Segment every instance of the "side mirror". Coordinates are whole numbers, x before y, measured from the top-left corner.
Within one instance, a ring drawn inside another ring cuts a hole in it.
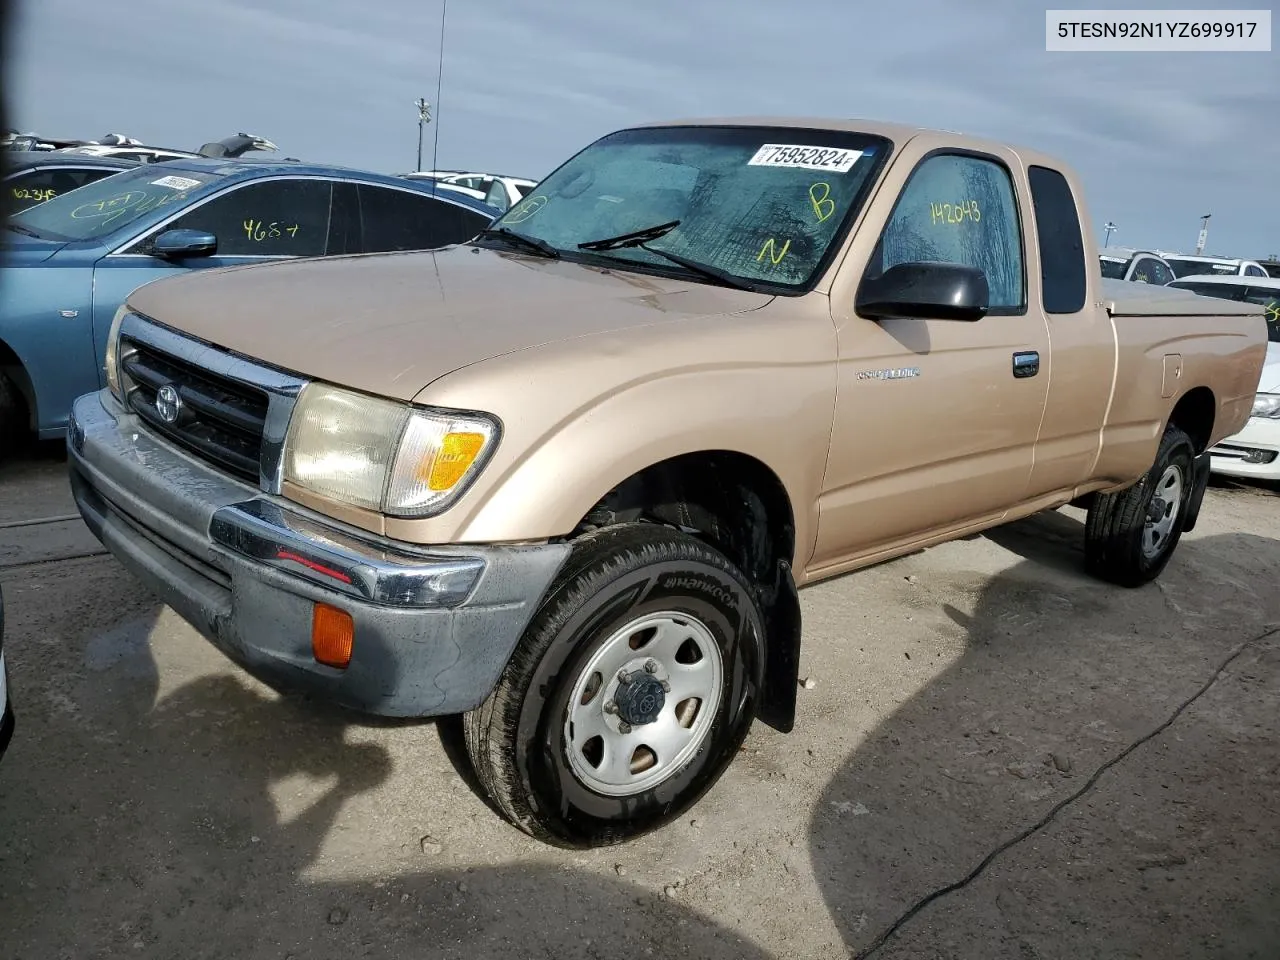
[[[974,322],[985,316],[989,308],[989,288],[985,274],[981,269],[954,263],[920,261],[903,263],[891,267],[878,277],[865,279],[857,291],[855,309],[860,315],[874,319],[900,317]]]
[[[187,229],[176,229],[163,232],[156,236],[153,242],[154,255],[164,259],[177,259],[212,256],[216,253],[218,241],[215,235],[207,232]]]

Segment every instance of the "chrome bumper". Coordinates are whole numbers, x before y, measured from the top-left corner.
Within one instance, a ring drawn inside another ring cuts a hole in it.
[[[79,397],[72,409],[67,436],[70,479],[77,506],[91,530],[125,567],[234,661],[274,686],[301,688],[358,710],[390,716],[431,716],[471,710],[488,695],[570,549],[567,544],[435,546],[423,548],[348,529],[233,478],[153,434],[106,392]],[[316,663],[311,646],[312,618],[316,603],[333,605],[351,614],[355,630],[352,659],[345,671]]]

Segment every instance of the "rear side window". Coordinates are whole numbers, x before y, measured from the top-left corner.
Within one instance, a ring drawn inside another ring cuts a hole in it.
[[[212,233],[218,238],[217,255],[222,256],[289,257],[311,257],[324,255],[329,231],[331,182],[315,179],[281,179],[249,182],[196,207],[172,221],[161,230],[189,229]]]
[[[10,212],[18,212],[119,171],[109,168],[71,170],[67,169],[36,168],[17,175],[9,179],[6,184],[9,192]]]
[[[1280,343],[1280,290],[1255,287],[1250,287],[1245,297],[1246,302],[1259,304],[1264,307],[1268,331],[1269,342]]]
[[[1019,219],[1011,178],[1003,166],[991,160],[967,155],[939,154],[924,159],[910,177],[883,232],[868,273],[877,273],[904,262],[933,261],[961,264],[982,269],[989,283],[991,314],[1015,314],[1025,310],[1023,247]]]
[[[1076,313],[1084,308],[1086,296],[1086,274],[1083,238],[1075,201],[1066,178],[1059,171],[1039,166],[1032,166],[1027,170],[1037,228],[1041,268],[1042,304],[1045,311],[1052,314]]]
[[[377,252],[432,249],[464,242],[473,238],[490,222],[489,218],[456,205],[424,195],[394,189],[360,185],[358,189],[362,227],[362,252]]]

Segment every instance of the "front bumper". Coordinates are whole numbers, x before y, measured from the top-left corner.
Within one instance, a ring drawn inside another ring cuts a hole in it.
[[[346,527],[231,478],[151,433],[105,391],[78,398],[72,409],[67,436],[70,479],[77,506],[89,527],[119,561],[236,663],[274,687],[307,691],[351,708],[385,716],[437,716],[471,710],[487,697],[570,548],[567,544],[446,546],[423,547],[391,541]],[[349,612],[355,625],[352,659],[343,671],[315,662],[311,640],[313,609],[320,602]]]
[[[1280,419],[1251,417],[1242,431],[1222,441],[1210,449],[1212,472],[1227,476],[1268,480],[1280,480]]]

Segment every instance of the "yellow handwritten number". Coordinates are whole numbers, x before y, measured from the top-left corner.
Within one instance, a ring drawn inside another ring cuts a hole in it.
[[[1280,323],[1280,301],[1270,301],[1265,308],[1265,314],[1267,319],[1272,322],[1276,322]]]
[[[818,182],[810,186],[809,191],[810,202],[819,223],[829,218],[834,212],[835,204],[830,198],[831,186],[825,182]]]
[[[958,224],[967,220],[976,223],[981,221],[981,212],[977,201],[971,199],[954,203],[930,203],[931,223],[935,225],[940,223],[953,224]]]
[[[261,221],[250,219],[243,222],[247,238],[256,242],[277,238],[286,233],[295,238],[299,228],[297,224],[282,227],[280,223],[275,221],[265,224]]]
[[[548,198],[544,195],[534,195],[524,199],[508,213],[505,219],[506,223],[516,224],[528,219],[540,211],[548,203]]]
[[[762,261],[767,253],[772,264],[775,265],[779,264],[788,252],[790,246],[791,240],[787,240],[780,250],[777,249],[775,238],[769,238],[762,246],[757,257],[757,262]]]

